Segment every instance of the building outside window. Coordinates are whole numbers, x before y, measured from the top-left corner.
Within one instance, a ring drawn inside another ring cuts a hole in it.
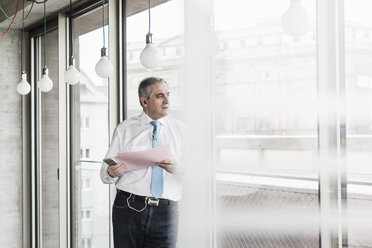
[[[90,117],[82,117],[81,120],[81,129],[86,129],[90,128]]]
[[[92,248],[92,245],[91,238],[83,238],[82,241],[82,248]]]
[[[81,213],[81,217],[83,221],[88,221],[92,220],[91,214],[91,210],[89,209],[83,209]]]
[[[92,186],[91,182],[92,182],[91,178],[85,178],[83,179],[82,180],[82,190],[86,190],[84,191],[91,190],[92,188]]]

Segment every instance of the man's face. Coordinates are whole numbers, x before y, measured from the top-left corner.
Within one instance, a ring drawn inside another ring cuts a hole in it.
[[[151,92],[149,97],[147,100],[145,97],[141,97],[141,100],[143,108],[145,112],[148,116],[154,120],[156,120],[165,116],[168,115],[169,103],[169,94],[167,85],[165,83],[159,82],[161,83],[156,83],[151,85]]]

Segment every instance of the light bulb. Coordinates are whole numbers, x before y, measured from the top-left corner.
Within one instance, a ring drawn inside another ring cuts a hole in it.
[[[72,57],[70,57],[70,64],[69,68],[65,71],[64,76],[66,83],[73,85],[77,84],[80,80],[80,74],[78,70],[76,69],[75,64],[75,59]]]
[[[154,46],[154,44],[150,43],[152,44],[147,44],[145,48],[142,51],[140,55],[140,60],[142,65],[147,68],[154,68],[159,67],[160,57],[160,53],[159,49]]]
[[[27,81],[27,74],[24,72],[22,72],[21,77],[21,81],[18,83],[17,88],[17,92],[22,95],[26,95],[30,92],[31,88],[30,84]]]
[[[149,32],[146,36],[146,46],[142,51],[140,55],[140,60],[142,65],[145,67],[150,69],[159,67],[160,65],[161,59],[161,55],[159,50],[152,42],[152,34],[150,33]]]
[[[43,68],[43,73],[41,78],[38,83],[38,85],[39,89],[43,92],[47,92],[51,90],[53,87],[53,83],[51,79],[49,78],[48,73],[48,68],[46,67]]]
[[[101,50],[101,58],[97,63],[95,67],[95,70],[98,76],[102,78],[106,78],[110,77],[113,71],[113,66],[111,62],[109,60],[107,54],[107,50],[104,46]]]
[[[300,0],[291,0],[291,2],[290,6],[284,13],[281,20],[282,27],[285,32],[290,35],[296,37],[300,36],[304,34],[308,31],[310,25],[309,24],[309,19],[307,11],[304,9],[300,2]]]

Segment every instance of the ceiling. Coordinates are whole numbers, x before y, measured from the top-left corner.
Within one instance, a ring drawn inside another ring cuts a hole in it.
[[[17,2],[19,1],[18,11],[16,21],[19,21],[22,15],[23,0],[0,0],[0,6],[5,12],[9,17],[13,17],[15,12],[17,8]],[[47,16],[53,15],[59,12],[66,12],[69,8],[70,0],[47,0],[46,4],[46,8]],[[28,18],[25,23],[25,27],[31,27],[36,25],[42,22],[44,11],[44,4],[34,4],[33,8]],[[127,4],[127,16],[129,16],[144,10],[148,8],[148,0],[126,0]],[[81,6],[88,3],[101,2],[101,0],[72,0],[72,6]],[[10,23],[10,21],[0,12],[0,28],[7,29]],[[25,17],[31,7],[32,1],[28,0],[24,0],[25,8]],[[155,6],[167,1],[169,0],[151,0],[151,6]],[[23,25],[14,23],[12,26],[12,29],[20,29]],[[36,0],[40,2],[44,0]]]

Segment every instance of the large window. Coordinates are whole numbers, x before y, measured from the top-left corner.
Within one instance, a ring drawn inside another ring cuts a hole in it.
[[[345,58],[346,63],[345,76],[346,85],[345,89],[346,107],[346,146],[347,150],[346,154],[347,168],[347,207],[348,241],[350,247],[372,247],[372,226],[369,217],[364,217],[363,215],[370,212],[372,205],[372,168],[371,166],[372,154],[372,74],[370,68],[372,65],[371,53],[372,45],[372,20],[369,14],[366,10],[371,7],[371,2],[363,0],[353,1],[347,0],[345,3]]]
[[[169,84],[171,115],[187,123],[185,158],[187,170],[183,198],[181,204],[180,247],[313,247],[326,246],[372,247],[370,212],[372,196],[372,170],[370,166],[372,146],[372,29],[367,0],[344,0],[345,6],[338,6],[340,1],[324,0],[231,0],[172,0],[159,2],[151,10],[153,41],[161,49],[162,61],[158,68],[149,71],[140,64],[140,53],[145,46],[145,37],[148,30],[148,5],[129,8],[123,30],[117,22],[109,37],[118,37],[120,32],[126,30],[121,40],[126,40],[126,55],[121,54],[121,45],[114,62],[116,71],[113,82],[98,77],[94,70],[102,45],[101,8],[92,9],[73,19],[74,54],[81,77],[80,84],[66,87],[68,93],[66,98],[60,99],[63,82],[58,82],[61,59],[56,45],[66,37],[56,29],[48,32],[46,42],[49,74],[55,85],[49,93],[32,92],[32,102],[36,109],[32,122],[37,124],[32,132],[33,160],[32,205],[34,210],[32,223],[36,229],[37,241],[45,247],[59,247],[58,240],[65,235],[64,220],[72,228],[72,247],[110,247],[110,187],[101,183],[99,174],[102,160],[108,148],[110,137],[109,130],[118,119],[109,120],[117,106],[118,98],[123,97],[124,114],[127,119],[142,112],[137,93],[139,82],[147,76],[163,77]],[[309,15],[310,27],[304,35],[293,37],[284,32],[281,25],[281,18],[292,2],[300,2]],[[34,69],[38,78],[43,64],[43,39],[34,37]],[[63,154],[71,162],[71,175],[63,175],[66,186],[58,180],[59,172],[66,164],[60,162]],[[125,89],[111,98],[113,86],[125,83]],[[345,22],[338,31],[339,20],[344,16],[334,6],[344,9]],[[71,194],[71,199],[60,199],[61,189]],[[64,208],[71,211],[71,219],[63,220]],[[60,122],[61,112],[66,111],[66,122]],[[127,65],[124,71],[128,74],[118,76],[123,69],[116,65]],[[65,146],[68,154],[60,153]],[[126,61],[115,60],[124,56]]]
[[[102,8],[99,8],[82,16],[73,19],[74,55],[77,60],[80,73],[80,83],[72,87],[73,96],[72,100],[73,136],[72,140],[73,172],[73,217],[74,221],[73,230],[73,237],[74,243],[78,248],[81,243],[81,248],[100,248],[109,247],[110,211],[109,186],[101,183],[100,176],[101,161],[104,157],[108,147],[109,141],[109,126],[108,113],[109,109],[108,96],[108,80],[98,77],[95,71],[95,65],[100,58],[102,45],[102,33],[101,18],[98,22],[97,16],[102,14]],[[108,38],[108,26],[105,26],[106,36]],[[105,16],[108,16],[107,8],[105,8]],[[104,22],[108,24],[108,17]]]
[[[317,218],[318,201],[317,138],[317,81],[316,56],[315,1],[300,1],[310,14],[310,30],[302,37],[291,37],[283,31],[281,25],[281,16],[289,6],[289,1],[266,0],[262,1],[251,1],[237,0],[232,2],[214,0],[215,37],[218,47],[213,56],[214,156],[216,163],[216,199],[217,247],[271,247],[272,242],[277,247],[317,247],[319,242],[318,237],[319,232]],[[296,246],[286,246],[294,241]],[[314,217],[313,222],[308,215]]]

